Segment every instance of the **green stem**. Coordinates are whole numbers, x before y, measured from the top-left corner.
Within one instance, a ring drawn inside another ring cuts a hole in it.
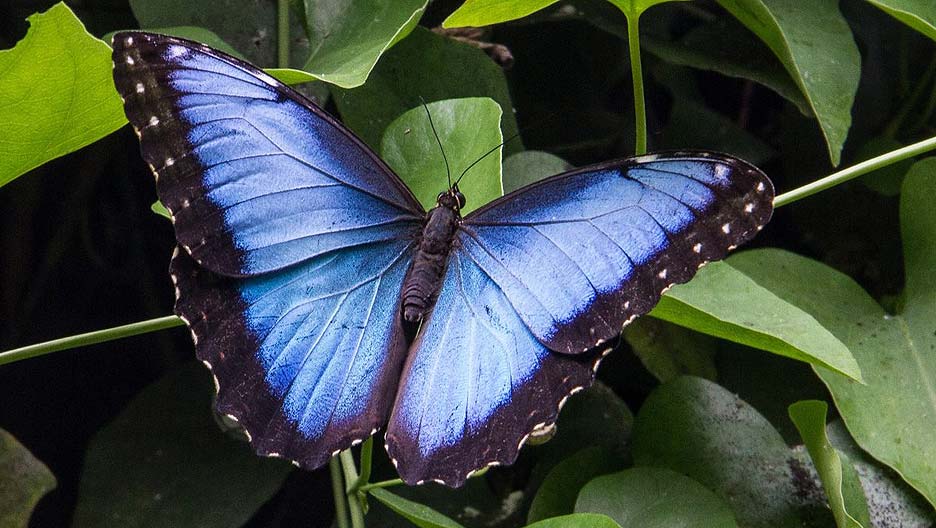
[[[0,365],[78,347],[105,342],[183,325],[184,323],[176,316],[172,315],[111,328],[75,335],[11,350],[0,353]]]
[[[628,43],[633,85],[635,119],[636,123],[635,134],[636,138],[635,155],[640,155],[647,152],[647,133],[646,112],[644,90],[640,52],[639,33],[639,14],[634,14],[627,15]]]
[[[357,491],[367,484],[370,478],[372,465],[373,439],[373,436],[366,439],[362,445],[360,456],[360,474],[352,486],[351,491]]]
[[[345,490],[348,500],[348,504],[351,516],[351,524],[353,528],[365,528],[363,512],[360,501],[357,496],[357,490],[352,488],[359,478],[351,449],[343,450],[339,455],[341,463],[344,472]]]
[[[329,464],[335,505],[335,511],[336,523],[338,528],[350,528],[348,513],[347,497],[344,488],[344,484],[341,471],[341,466],[337,457],[332,457]]]
[[[379,488],[393,487],[394,486],[403,485],[404,483],[401,478],[394,479],[388,480],[365,484],[359,487],[357,491],[364,492],[372,489]]]
[[[278,18],[277,19],[277,66],[280,68],[289,68],[290,44],[289,4],[289,0],[278,0],[277,9]]]
[[[819,180],[778,196],[774,199],[774,207],[780,207],[799,200],[847,181],[889,165],[918,155],[936,148],[936,137],[930,138],[884,154],[839,171]]]

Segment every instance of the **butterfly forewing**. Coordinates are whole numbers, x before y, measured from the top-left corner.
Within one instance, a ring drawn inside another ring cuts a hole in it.
[[[145,33],[118,33],[114,38],[114,78],[129,120],[140,137],[143,156],[156,174],[159,198],[171,212],[178,242],[199,264],[215,272],[233,276],[249,276],[276,270],[333,250],[381,240],[411,239],[418,234],[424,212],[410,192],[385,164],[347,130],[301,96],[263,72],[243,62],[191,41]]]

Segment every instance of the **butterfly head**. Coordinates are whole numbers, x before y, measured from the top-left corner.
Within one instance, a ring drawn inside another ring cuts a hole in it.
[[[440,193],[437,198],[437,205],[451,209],[458,212],[466,205],[466,199],[463,193],[458,190],[457,186],[454,186],[447,191]]]

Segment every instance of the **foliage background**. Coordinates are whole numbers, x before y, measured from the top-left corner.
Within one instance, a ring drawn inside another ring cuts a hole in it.
[[[680,490],[663,509],[704,516],[709,526],[846,526],[851,521],[878,526],[934,526],[936,471],[922,450],[905,456],[916,491],[877,458],[888,459],[865,441],[859,449],[835,414],[846,390],[863,391],[822,366],[821,351],[759,326],[760,334],[781,340],[773,355],[737,343],[772,348],[732,325],[689,324],[688,305],[700,313],[747,315],[735,307],[703,307],[690,290],[676,290],[654,318],[642,318],[600,369],[601,386],[569,402],[554,440],[525,450],[514,467],[494,469],[457,491],[431,487],[389,490],[436,509],[465,526],[520,526],[532,520],[580,511],[606,512],[622,525],[623,503],[639,510],[655,497],[629,496],[627,490],[658,489],[657,495]],[[652,8],[640,18],[650,149],[706,147],[743,156],[764,168],[780,191],[794,189],[843,167],[933,135],[934,13],[921,2],[843,2],[728,1],[669,3]],[[330,524],[335,510],[328,468],[308,473],[252,456],[235,433],[215,427],[210,410],[211,380],[193,361],[188,331],[174,329],[0,366],[0,428],[6,431],[0,453],[0,501],[9,499],[9,482],[29,483],[34,495],[18,502],[37,507],[0,520],[0,525],[76,526],[282,526]],[[504,185],[516,185],[570,164],[578,166],[634,153],[634,103],[627,43],[627,2],[563,1],[522,19],[492,26],[480,38],[510,50],[513,66],[504,70],[475,48],[433,32],[461,3],[444,0],[430,2],[421,16],[400,16],[400,27],[420,26],[380,57],[372,71],[341,72],[343,47],[307,38],[299,10],[293,11],[291,65],[332,81],[302,87],[377,149],[389,123],[420,102],[475,96],[491,97],[503,107],[502,134],[523,133],[505,149]],[[167,221],[149,211],[156,195],[133,133],[126,126],[85,147],[43,164],[0,189],[1,350],[165,315],[173,303],[166,268],[173,237]],[[873,373],[889,367],[864,361],[858,352],[877,331],[835,331],[842,318],[854,327],[884,319],[873,307],[853,308],[866,298],[833,269],[852,279],[890,313],[908,313],[912,302],[932,306],[932,289],[905,290],[904,251],[936,239],[933,217],[923,215],[936,180],[933,163],[922,161],[900,197],[900,183],[912,163],[897,164],[781,209],[750,248],[784,248],[741,255],[731,266],[813,317],[856,357],[871,390]],[[275,3],[265,0],[210,2],[90,0],[66,2],[93,36],[132,27],[206,26],[241,54],[263,66],[276,66]],[[911,443],[936,416],[924,384],[936,380],[936,352],[925,341],[916,368],[921,385],[893,377],[880,398]],[[781,59],[784,41],[763,33],[744,15],[760,4],[787,16],[786,38],[818,57],[850,56],[827,32],[844,32],[860,53],[860,62],[812,78],[808,63],[797,77]],[[10,49],[27,34],[27,16],[50,9],[55,2],[20,0],[0,5],[0,49]],[[375,491],[369,501],[368,526],[407,525],[383,503],[393,503],[425,526],[447,525],[419,508]],[[394,477],[379,446],[373,461],[378,478]],[[327,13],[328,2],[296,2],[308,16]],[[882,326],[880,349],[899,349],[900,338]],[[841,318],[826,304],[809,305],[811,298],[843,299]],[[45,82],[38,64],[35,77],[17,81],[34,93]],[[661,516],[626,521],[645,526],[667,526],[673,519]],[[798,400],[828,401],[830,427],[824,431],[825,408]],[[671,438],[697,449],[667,452]],[[421,3],[399,2],[393,5],[412,13]],[[0,98],[0,113],[21,101]],[[936,311],[918,310],[928,328]],[[637,464],[642,470],[601,476]],[[367,14],[377,5],[351,1]],[[10,80],[10,70],[0,69],[0,83]],[[375,60],[388,42],[375,42]],[[575,520],[601,526],[605,518]],[[725,338],[719,340],[664,320]],[[850,489],[860,476],[865,490]],[[347,15],[352,24],[370,17]]]

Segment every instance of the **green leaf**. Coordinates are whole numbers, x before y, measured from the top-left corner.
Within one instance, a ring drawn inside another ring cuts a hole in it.
[[[527,528],[622,528],[615,521],[606,515],[589,513],[576,513],[547,519],[528,525]]]
[[[682,375],[692,375],[712,380],[718,377],[714,362],[714,356],[716,349],[716,340],[679,326],[649,317],[640,317],[625,328],[622,336],[647,370],[663,383]]]
[[[778,57],[805,97],[818,121],[826,141],[832,164],[839,165],[841,151],[851,124],[851,110],[860,77],[860,55],[849,27],[839,10],[837,0],[819,0],[805,4],[798,0],[718,0],[720,4],[757,35]]]
[[[667,468],[688,476],[713,491],[732,506],[739,525],[750,528],[799,527],[800,520],[795,500],[796,488],[787,462],[790,452],[782,438],[772,425],[746,403],[716,384],[699,378],[680,377],[659,387],[647,398],[635,421],[632,449],[635,465]]]
[[[858,528],[871,526],[867,505],[858,475],[847,457],[832,447],[826,434],[826,415],[828,407],[824,401],[806,400],[790,405],[789,412],[790,417],[799,430],[813,463],[817,469],[838,528]]]
[[[859,381],[863,373],[848,348],[808,313],[783,299],[731,265],[737,254],[725,262],[714,262],[702,268],[694,279],[688,283],[676,286],[667,293],[649,315],[704,333],[809,363],[828,367]]]
[[[936,526],[936,513],[926,500],[905,482],[900,477],[895,471],[876,461],[859,448],[840,419],[827,424],[827,434],[831,443],[835,448],[848,456],[860,479],[870,514],[872,526],[879,527],[892,526],[926,528]]]
[[[134,398],[114,421],[100,430],[91,442],[85,459],[73,525],[77,527],[113,526],[134,527],[196,526],[203,528],[240,526],[277,492],[292,467],[287,461],[258,457],[242,438],[236,439],[220,430],[210,409],[213,391],[211,377],[203,366],[193,362],[155,382]]]
[[[380,56],[392,45],[407,36],[419,22],[428,0],[304,0],[306,19],[309,25],[307,30],[311,52],[303,68],[318,78],[345,88],[351,88],[364,84]]]
[[[47,493],[56,487],[56,479],[47,467],[35,457],[7,431],[0,429],[0,526],[9,528],[26,527],[29,523],[30,516],[37,502]]]
[[[375,68],[366,84],[351,90],[336,88],[332,91],[343,122],[358,134],[372,148],[379,151],[380,141],[387,126],[402,113],[421,105],[420,97],[428,101],[469,97],[489,97],[495,100],[503,110],[502,130],[505,137],[512,137],[518,131],[513,109],[503,71],[481,50],[436,34],[424,28],[415,28],[411,35],[389,50]],[[505,145],[505,152],[510,153],[522,151],[522,144],[515,140]],[[453,171],[461,172],[465,167],[452,167]]]
[[[466,27],[480,27],[522,18],[557,2],[559,0],[467,0],[442,23],[443,28]]]
[[[288,85],[296,85],[311,82],[318,80],[316,77],[309,73],[302,70],[287,68],[268,68],[263,70],[268,73],[280,81]]]
[[[151,211],[156,214],[164,217],[167,219],[171,219],[171,215],[167,208],[158,200],[151,204]]]
[[[719,18],[711,22],[696,26],[676,41],[669,41],[653,36],[644,36],[641,40],[643,49],[672,64],[721,73],[727,76],[751,80],[769,88],[793,103],[805,114],[812,113],[809,105],[796,84],[785,70],[782,63],[774,57],[766,46],[740,24],[732,19]]]
[[[847,345],[863,367],[865,385],[855,383],[823,368],[816,369],[832,394],[837,408],[858,444],[876,458],[894,469],[936,506],[936,444],[932,440],[936,425],[936,342],[933,323],[936,318],[936,210],[930,200],[936,191],[936,159],[928,158],[915,164],[905,179],[901,196],[901,222],[905,261],[906,281],[903,310],[897,315],[888,314],[852,279],[818,262],[780,251],[764,250],[761,259],[740,255],[730,263],[764,286],[812,315]]]
[[[182,26],[196,27],[211,33],[244,56],[252,63],[262,67],[276,65],[277,49],[277,7],[275,2],[259,2],[255,0],[225,0],[221,2],[194,2],[187,0],[130,0],[130,6],[141,28],[162,28],[173,29]],[[290,30],[290,65],[302,65],[309,54],[309,45],[304,31],[296,17],[291,17]],[[213,46],[214,38],[205,43]]]
[[[368,493],[373,497],[420,528],[462,528],[460,524],[429,507],[409,500],[381,488],[375,488]]]
[[[87,32],[81,22],[65,3],[58,3],[46,12],[29,16],[30,28],[25,38],[12,49],[0,51],[0,162],[0,187],[33,168],[92,143],[118,129],[126,123],[121,101],[112,83],[110,48]]]
[[[381,145],[381,156],[406,183],[427,210],[435,205],[438,194],[447,190],[446,165],[439,147],[440,141],[452,171],[452,183],[457,179],[461,171],[502,141],[500,126],[502,112],[499,105],[489,98],[464,98],[437,101],[427,105],[439,139],[433,133],[425,107],[419,106],[404,113],[387,127]],[[501,159],[499,151],[488,156],[472,168],[459,185],[468,202],[461,212],[466,214],[503,194],[501,179]]]
[[[868,0],[869,3],[879,8],[910,27],[931,39],[936,40],[936,4],[928,0]]]
[[[625,470],[611,475],[599,477],[589,482],[581,491],[575,505],[576,512],[589,512],[606,514],[623,527],[668,528],[675,526],[704,526],[710,528],[734,528],[738,527],[730,508],[720,498],[696,481],[677,472],[662,468],[643,467]]]
[[[523,151],[510,156],[505,159],[503,165],[503,180],[505,194],[536,182],[550,176],[556,175],[571,169],[572,165],[561,158],[550,153],[539,151]]]
[[[536,492],[527,514],[527,522],[529,523],[574,512],[576,499],[581,488],[595,477],[619,470],[623,465],[623,460],[606,447],[592,446],[579,451],[556,465],[548,474]]]

